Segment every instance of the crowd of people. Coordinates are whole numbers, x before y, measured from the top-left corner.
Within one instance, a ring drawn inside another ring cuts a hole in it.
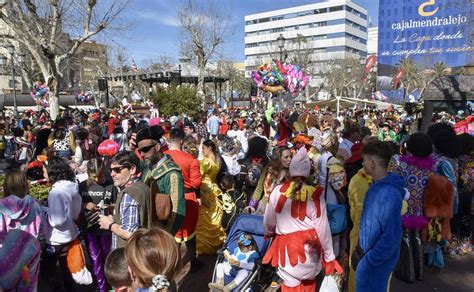
[[[236,217],[244,213],[262,216],[267,239],[272,241],[267,253],[259,255],[252,236],[243,233],[235,250],[225,252],[225,261],[217,266],[217,280],[208,284],[212,291],[233,291],[255,266],[258,258],[274,272],[272,286],[281,287],[281,291],[315,291],[320,284],[316,280],[321,272],[334,280],[342,291],[387,291],[392,275],[408,282],[423,280],[423,272],[441,272],[446,255],[463,255],[472,252],[474,165],[474,119],[462,111],[454,115],[436,113],[426,134],[418,131],[419,122],[409,110],[362,108],[345,109],[338,117],[332,110],[316,108],[310,109],[288,109],[278,112],[273,109],[212,109],[195,118],[182,113],[167,117],[121,108],[109,111],[66,109],[53,122],[45,111],[26,111],[16,118],[6,110],[0,117],[0,156],[10,162],[3,184],[3,196],[0,200],[0,258],[7,259],[0,262],[0,289],[28,291],[76,291],[78,285],[95,285],[99,291],[176,291],[183,280],[185,265],[192,274],[203,268],[198,256],[218,254]],[[39,185],[46,189],[47,196],[41,197],[32,190]],[[461,132],[455,129],[456,122],[469,121]],[[230,283],[223,280],[229,275],[236,277]]]

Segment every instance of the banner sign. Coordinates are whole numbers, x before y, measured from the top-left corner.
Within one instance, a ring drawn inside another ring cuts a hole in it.
[[[456,67],[474,63],[474,45],[472,39],[472,19],[474,12],[474,3],[469,0],[380,0],[379,15],[378,55],[379,75],[388,76],[393,75],[393,70],[401,60],[408,57],[413,59],[420,69],[429,68],[436,62],[442,62],[448,67]]]

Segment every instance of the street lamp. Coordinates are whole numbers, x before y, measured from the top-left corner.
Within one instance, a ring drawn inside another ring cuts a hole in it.
[[[12,83],[13,91],[14,113],[14,117],[18,117],[17,97],[16,92],[16,85],[15,64],[15,60],[14,62],[15,54],[15,48],[13,45],[9,45],[8,47],[7,45],[7,52],[10,54],[12,67]],[[16,55],[18,64],[20,64],[24,63],[25,59],[25,55],[21,53],[20,53]],[[3,65],[7,65],[7,59],[5,56],[1,56],[0,59],[0,65],[5,66]]]
[[[282,61],[283,55],[282,55],[285,42],[285,40],[286,40],[282,34],[281,33],[277,39],[278,45],[278,46],[280,50],[280,61]]]

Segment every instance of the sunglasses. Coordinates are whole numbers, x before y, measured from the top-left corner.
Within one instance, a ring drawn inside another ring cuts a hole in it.
[[[156,146],[157,143],[154,144],[140,148],[137,150],[141,153],[148,153],[152,148]]]
[[[122,170],[128,167],[124,166],[118,166],[116,167],[112,167],[110,168],[112,173],[117,173],[117,174],[121,173]]]

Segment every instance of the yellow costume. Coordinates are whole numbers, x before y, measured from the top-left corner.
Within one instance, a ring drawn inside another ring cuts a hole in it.
[[[202,179],[201,188],[201,197],[202,203],[199,210],[199,217],[196,229],[197,253],[200,254],[212,255],[216,253],[217,249],[223,244],[226,236],[224,231],[221,226],[221,221],[223,212],[219,207],[217,203],[217,198],[221,191],[220,190],[216,182],[216,177],[219,170],[218,165],[212,160],[205,157],[200,162],[200,170]],[[206,200],[209,204],[209,207],[205,205]]]
[[[349,184],[348,193],[349,202],[350,208],[350,213],[351,219],[353,223],[353,227],[350,233],[350,253],[349,258],[351,258],[353,252],[358,242],[359,238],[360,219],[362,214],[363,206],[366,194],[369,188],[373,181],[371,176],[366,174],[362,167],[357,174],[353,176]],[[355,273],[351,266],[349,272],[349,292],[355,292]],[[402,210],[402,214],[406,213],[407,205],[406,201],[403,201]],[[388,286],[387,292],[389,290],[390,284]],[[390,283],[391,275],[389,281]]]
[[[350,208],[350,213],[351,219],[353,223],[353,227],[350,233],[350,258],[358,242],[359,236],[360,219],[361,217],[365,196],[372,181],[372,177],[365,173],[363,169],[360,169],[357,174],[353,176],[349,184],[348,193],[349,202]],[[355,274],[354,270],[350,267],[349,276],[349,291],[351,292],[355,291]]]

